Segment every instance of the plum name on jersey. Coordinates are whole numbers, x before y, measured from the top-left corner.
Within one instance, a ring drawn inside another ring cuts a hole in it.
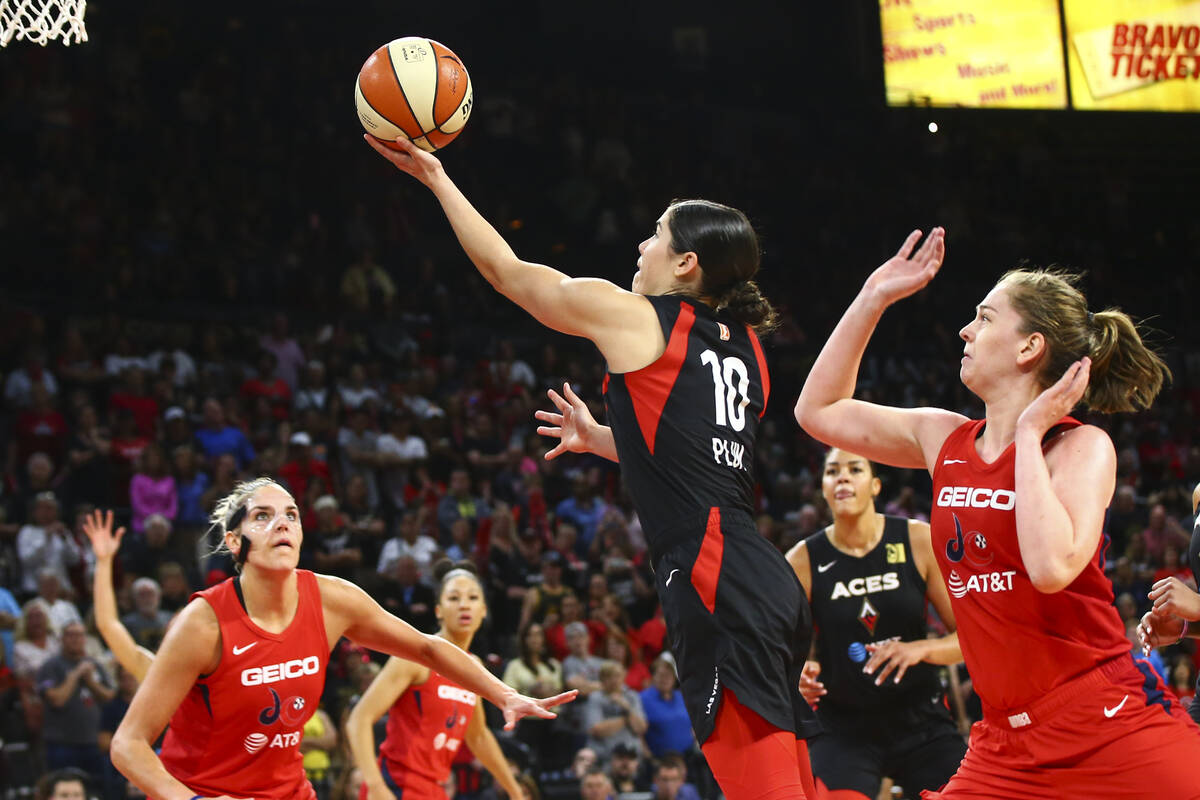
[[[938,507],[961,508],[992,508],[998,510],[1012,510],[1015,505],[1015,492],[1010,490],[962,486],[944,486],[939,492],[937,498]]]
[[[439,699],[446,699],[474,706],[476,703],[477,698],[476,694],[459,687],[444,684],[440,684],[437,692]]]
[[[288,679],[317,674],[320,670],[320,660],[316,655],[301,659],[295,659],[271,665],[251,667],[241,671],[241,683],[245,686],[263,685],[277,682]]]
[[[723,464],[731,468],[744,469],[743,459],[745,454],[745,446],[737,442],[723,439],[719,437],[712,437],[712,448],[714,460],[717,464]]]
[[[900,589],[899,574],[895,572],[888,572],[881,575],[877,575],[855,578],[848,581],[836,581],[831,596],[831,600]]]

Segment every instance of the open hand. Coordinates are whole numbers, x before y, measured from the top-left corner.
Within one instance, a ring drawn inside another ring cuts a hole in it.
[[[828,693],[823,683],[818,680],[821,667],[818,661],[807,660],[804,665],[799,684],[799,689],[805,700],[814,708],[818,705],[820,698]]]
[[[913,250],[922,235],[921,230],[915,230],[908,236],[895,255],[880,266],[867,278],[866,287],[874,291],[889,305],[920,290],[936,275],[942,264],[945,255],[944,228],[934,227],[919,249],[914,254]]]
[[[1090,376],[1091,359],[1086,356],[1070,365],[1057,382],[1042,392],[1022,413],[1018,419],[1017,428],[1035,432],[1039,438],[1080,402],[1086,390]]]
[[[562,395],[552,389],[547,391],[547,395],[558,409],[558,413],[541,410],[535,412],[535,418],[549,424],[537,427],[536,432],[540,435],[560,438],[559,443],[544,456],[546,460],[553,459],[565,452],[592,452],[591,443],[592,432],[599,426],[584,402],[571,388],[569,383],[564,383]]]
[[[907,642],[892,640],[876,644],[868,644],[866,648],[871,655],[864,668],[865,673],[875,675],[875,684],[880,686],[888,675],[895,671],[893,682],[899,683],[909,667],[921,662],[927,652],[927,644],[921,640]]]
[[[535,699],[513,692],[508,695],[502,708],[505,723],[504,730],[513,730],[519,720],[526,716],[534,716],[544,719],[554,719],[558,715],[548,709],[574,700],[578,694],[578,690],[571,690],[551,697],[540,699]]]
[[[98,509],[85,516],[82,525],[83,530],[90,541],[93,553],[98,561],[104,561],[111,560],[117,553],[126,530],[123,526],[113,533],[113,513],[111,509],[104,513]]]

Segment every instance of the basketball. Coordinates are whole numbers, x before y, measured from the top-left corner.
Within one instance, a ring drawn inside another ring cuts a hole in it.
[[[443,148],[461,132],[470,115],[473,101],[472,84],[466,68],[453,51],[436,41],[421,37],[403,37],[380,47],[364,62],[356,80],[355,97],[358,116],[366,131],[394,150],[395,138],[403,134],[424,150],[432,152]]]

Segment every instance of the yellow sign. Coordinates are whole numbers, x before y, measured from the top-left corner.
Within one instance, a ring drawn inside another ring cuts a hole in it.
[[[1057,0],[1010,0],[988,3],[947,0],[880,0],[885,76],[888,104],[987,107],[1066,108],[1066,91]]]
[[[1064,0],[1065,18],[1069,44],[1068,55],[1073,107],[1080,109],[1167,110],[1200,110],[1200,3],[1195,0]]]

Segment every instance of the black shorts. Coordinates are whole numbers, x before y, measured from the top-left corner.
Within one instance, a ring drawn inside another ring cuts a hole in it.
[[[956,771],[966,751],[966,743],[944,706],[912,706],[875,712],[836,709],[823,703],[817,712],[825,732],[809,741],[809,751],[814,777],[831,790],[852,790],[871,798],[877,797],[883,776],[889,777],[905,790],[905,797],[918,797],[921,790],[941,788]]]
[[[791,731],[799,738],[808,738],[821,730],[814,713],[799,691],[799,678],[813,637],[811,611],[801,585],[783,555],[760,535],[751,517],[744,512],[722,509],[672,531],[653,534],[655,582],[663,610],[671,649],[676,661],[681,690],[698,742],[703,744],[712,732],[725,685],[735,692],[740,702],[777,728]]]

